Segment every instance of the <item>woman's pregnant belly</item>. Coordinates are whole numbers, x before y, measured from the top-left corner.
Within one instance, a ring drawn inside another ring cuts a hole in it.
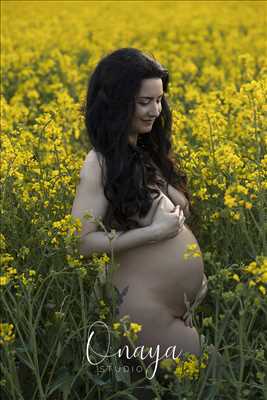
[[[184,293],[191,304],[201,287],[204,270],[203,260],[197,240],[191,231],[185,224],[180,233],[173,238],[127,250],[116,255],[116,260],[119,265],[118,269],[114,272],[113,281],[114,285],[121,291],[128,286],[128,290],[126,295],[128,304],[134,305],[140,307],[139,301],[143,303],[145,298],[149,301],[164,305],[169,310],[171,314],[177,317],[181,317],[186,311],[186,306],[184,300]],[[188,246],[192,246],[194,250],[189,250]]]

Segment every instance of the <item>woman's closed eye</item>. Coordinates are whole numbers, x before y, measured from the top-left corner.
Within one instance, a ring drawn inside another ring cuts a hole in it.
[[[151,102],[150,101],[145,103],[143,102],[142,102],[137,103],[143,106],[147,105]],[[161,102],[161,100],[157,101],[157,104],[160,104]]]

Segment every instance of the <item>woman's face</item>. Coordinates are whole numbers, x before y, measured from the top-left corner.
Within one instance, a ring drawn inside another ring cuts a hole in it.
[[[141,87],[138,93],[135,98],[135,111],[132,122],[132,127],[130,136],[135,142],[137,139],[137,134],[145,134],[151,131],[155,119],[159,117],[162,109],[161,101],[163,94],[163,86],[161,78],[150,78],[142,80]]]

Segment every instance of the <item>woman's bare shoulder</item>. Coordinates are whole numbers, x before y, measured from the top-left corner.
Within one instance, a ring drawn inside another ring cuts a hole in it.
[[[85,161],[86,162],[96,163],[97,161],[99,164],[99,161],[103,162],[103,156],[100,154],[102,153],[96,152],[97,151],[93,148],[91,149],[90,150],[86,156]]]
[[[100,154],[102,153],[97,152],[92,148],[88,153],[85,158],[80,174],[80,177],[87,177],[92,174],[92,170],[96,177],[100,177],[102,172],[102,168],[104,164],[104,160],[102,155]]]

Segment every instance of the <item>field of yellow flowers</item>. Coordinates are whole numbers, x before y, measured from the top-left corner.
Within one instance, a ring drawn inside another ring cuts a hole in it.
[[[170,70],[171,81],[168,97],[173,113],[173,147],[188,175],[190,191],[199,220],[197,235],[203,254],[209,285],[208,295],[195,314],[194,323],[207,344],[214,344],[222,356],[222,373],[218,373],[217,365],[207,362],[207,351],[201,361],[191,356],[185,362],[162,363],[160,375],[150,383],[155,399],[231,399],[243,400],[266,399],[267,313],[266,203],[267,171],[266,138],[267,84],[266,29],[267,9],[265,1],[210,1],[206,2],[126,1],[2,1],[1,95],[1,242],[1,273],[0,277],[2,313],[0,327],[1,375],[0,385],[3,399],[37,400],[135,399],[128,372],[109,361],[101,365],[101,372],[87,361],[85,354],[89,325],[99,319],[113,327],[112,340],[117,343],[122,332],[134,339],[141,328],[134,321],[125,323],[114,320],[114,303],[109,297],[110,292],[104,283],[93,303],[92,297],[94,282],[112,260],[111,255],[99,254],[87,259],[78,255],[76,239],[73,234],[78,223],[71,219],[71,209],[82,163],[90,148],[81,111],[90,74],[102,56],[120,47],[136,47],[151,54]],[[103,353],[106,339],[100,331],[97,349]]]

